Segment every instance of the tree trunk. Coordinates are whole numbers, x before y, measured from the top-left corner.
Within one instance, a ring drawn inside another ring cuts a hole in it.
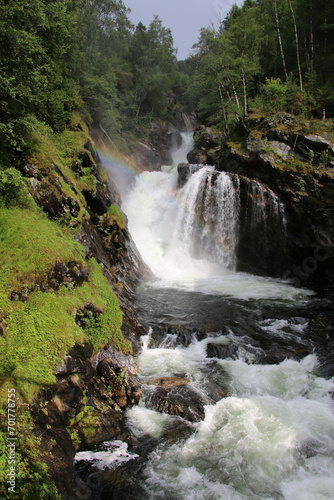
[[[248,114],[247,109],[247,94],[246,83],[244,73],[243,75],[243,81],[244,97],[244,118],[246,118]]]
[[[313,68],[314,56],[314,43],[313,24],[313,0],[310,0],[310,52],[311,68]]]
[[[223,114],[225,122],[225,128],[227,135],[229,134],[229,130],[227,118],[226,111],[224,105],[224,100],[222,92],[222,86],[223,88],[225,87],[221,84],[218,84],[218,86],[220,97],[222,104]],[[227,93],[228,97],[230,96]]]
[[[282,60],[284,70],[286,81],[288,81],[288,75],[286,67],[285,59],[282,42],[280,30],[279,19],[278,20],[277,4],[275,0],[274,4],[275,10],[275,14],[276,26],[279,42],[280,49]]]
[[[289,0],[290,9],[292,14],[294,24],[295,36],[296,43],[297,59],[298,68],[299,76],[300,86],[301,92],[303,89],[303,85],[301,69],[300,62],[299,49],[298,34],[295,16],[291,0]]]

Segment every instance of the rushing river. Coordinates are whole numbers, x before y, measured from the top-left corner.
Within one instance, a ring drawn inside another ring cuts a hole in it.
[[[107,443],[98,451],[77,453],[77,460],[82,464],[86,460],[103,475],[103,484],[97,490],[95,499],[248,500],[257,499],[315,500],[334,499],[334,378],[322,378],[321,360],[315,352],[316,346],[308,331],[311,314],[324,303],[310,290],[297,288],[289,282],[235,272],[234,252],[238,229],[235,220],[237,208],[236,183],[225,177],[219,178],[221,211],[214,214],[213,219],[219,219],[213,230],[210,215],[196,216],[197,192],[210,184],[210,192],[203,202],[204,212],[213,210],[210,197],[216,188],[211,180],[212,168],[206,167],[194,173],[181,190],[177,188],[177,170],[167,166],[162,172],[144,172],[124,201],[123,208],[129,219],[129,229],[144,259],[157,277],[138,286],[136,303],[140,319],[148,329],[139,360],[143,394],[140,405],[127,410],[128,443],[120,441]],[[144,382],[155,377],[176,377],[188,379],[187,389],[204,403],[204,415],[200,421],[186,419],[154,411],[149,404],[153,388]],[[175,157],[175,163],[182,161],[191,144],[191,136],[184,136],[184,144]],[[284,225],[283,210],[275,200],[277,215]]]

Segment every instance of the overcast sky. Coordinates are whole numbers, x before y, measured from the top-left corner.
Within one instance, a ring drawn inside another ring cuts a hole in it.
[[[130,20],[136,25],[140,20],[147,27],[156,13],[162,21],[163,26],[171,29],[174,41],[174,47],[178,49],[177,58],[180,60],[186,59],[193,44],[197,42],[201,27],[207,27],[212,21],[217,27],[220,16],[222,20],[235,2],[239,6],[243,4],[243,0],[142,0],[123,0],[124,4],[131,9]]]

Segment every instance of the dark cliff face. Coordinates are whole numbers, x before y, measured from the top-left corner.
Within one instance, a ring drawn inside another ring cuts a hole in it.
[[[137,168],[141,171],[159,171],[162,165],[172,165],[173,161],[172,157],[172,153],[179,148],[182,142],[182,138],[178,129],[172,124],[162,122],[164,123],[154,123],[149,131],[148,136],[137,144],[129,156],[129,159],[136,164]]]
[[[291,115],[281,114],[273,120],[263,119],[249,120],[250,132],[248,137],[238,142],[226,142],[222,137],[203,127],[198,129],[195,134],[196,148],[206,154],[214,162],[216,170],[238,174],[240,178],[240,201],[241,205],[240,238],[238,249],[238,269],[241,270],[293,279],[299,285],[311,284],[321,288],[334,283],[334,170],[333,131],[330,123],[317,125],[320,130],[312,134],[297,127],[296,118]],[[256,228],[250,217],[249,203],[253,201],[249,187],[252,180],[256,180],[274,192],[284,205],[285,229],[283,236],[275,224],[275,219],[267,219],[267,232],[260,224]],[[180,175],[186,180],[185,165]]]

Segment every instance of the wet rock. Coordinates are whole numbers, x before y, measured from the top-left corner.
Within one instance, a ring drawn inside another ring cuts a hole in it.
[[[186,183],[189,177],[190,173],[189,168],[189,164],[187,163],[180,163],[177,168],[178,172],[178,186],[181,187]]]
[[[122,372],[124,375],[124,382],[126,391],[127,403],[129,405],[133,405],[138,404],[141,396],[141,389],[138,383],[135,378],[128,370],[124,369],[123,368]]]
[[[187,159],[189,163],[196,164],[208,164],[208,162],[209,156],[205,150],[203,150],[195,148],[196,149],[191,150],[187,155]]]
[[[147,407],[159,412],[181,417],[191,422],[197,422],[203,419],[205,415],[204,406],[204,402],[200,396],[194,391],[185,385],[181,386],[173,387],[170,389],[160,388],[160,387],[145,393],[144,397]]]
[[[95,356],[91,358],[91,364],[95,370],[99,363],[107,357],[110,361],[114,370],[119,371],[125,369],[132,375],[137,375],[138,371],[138,362],[133,356],[127,355],[119,351],[115,351],[113,347],[110,344],[108,347],[99,350]]]
[[[239,345],[231,343],[226,345],[222,344],[212,343],[208,343],[206,349],[206,353],[207,357],[212,358],[225,359],[229,358],[233,359],[237,359],[238,357],[237,353]]]
[[[156,171],[160,170],[161,166],[161,162],[157,152],[155,152],[151,146],[142,142],[139,142],[132,153],[128,158],[133,161],[142,171]]]
[[[126,392],[125,387],[117,376],[114,370],[114,366],[112,360],[109,358],[105,358],[98,364],[97,369],[98,374],[104,379],[104,382],[111,394],[114,401],[118,404],[120,408],[124,408],[127,403]]]
[[[178,149],[182,142],[182,138],[180,132],[172,125],[168,123],[164,123],[160,124],[153,124],[149,134],[149,140],[150,144],[156,152],[160,160],[161,165],[171,165],[173,162],[172,156],[172,152]]]
[[[159,377],[157,378],[151,378],[147,379],[143,382],[147,385],[153,385],[158,386],[163,388],[167,388],[175,386],[187,385],[190,381],[191,380],[183,378],[177,377]]]

